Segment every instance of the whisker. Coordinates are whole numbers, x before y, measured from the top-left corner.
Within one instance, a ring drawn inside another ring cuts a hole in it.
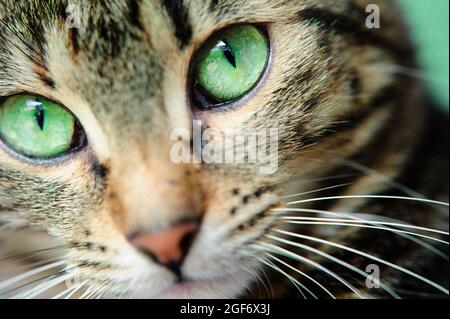
[[[313,294],[303,285],[296,279],[285,272],[280,268],[275,265],[269,261],[265,259],[262,259],[258,258],[259,261],[269,267],[283,275],[296,287],[304,299],[307,299],[301,288],[305,289],[307,292],[313,296],[313,298],[317,299],[317,297]]]
[[[74,285],[70,287],[69,287],[58,294],[52,297],[51,299],[59,299],[63,297],[64,295],[68,294],[74,290],[75,289],[79,289],[77,288],[81,285],[79,284],[75,284],[77,285]]]
[[[91,292],[92,293],[90,293],[84,297],[84,299],[92,299],[95,294],[104,287],[100,286],[96,288],[93,288]],[[82,299],[83,299],[83,298],[79,298]]]
[[[14,299],[30,299],[35,297],[54,287],[70,278],[71,278],[71,274],[62,274],[58,276],[53,278],[51,276],[49,279],[35,287],[25,292],[16,295],[11,298]]]
[[[86,297],[95,289],[92,286],[90,287],[88,287],[84,293],[78,298],[80,299],[86,299]]]
[[[1,294],[6,295],[23,288],[38,282],[45,281],[54,278],[63,274],[73,269],[78,268],[78,266],[74,266],[74,267],[66,269],[59,271],[55,274],[48,276],[42,277],[38,279],[32,281],[17,287],[11,289]]]
[[[35,269],[29,271],[11,278],[0,283],[0,295],[1,293],[2,295],[1,290],[7,287],[23,280],[27,278],[35,275],[48,270],[61,266],[65,264],[64,260],[61,261],[57,261]]]
[[[107,291],[106,287],[102,286],[96,293],[93,297],[92,295],[92,299],[99,299],[103,297],[107,292],[108,290]]]
[[[64,299],[69,299],[84,286],[87,282],[88,281],[85,281],[79,285],[78,288],[77,288],[66,296]]]
[[[306,245],[290,241],[285,239],[270,235],[266,235],[268,238],[293,246],[312,252],[334,262],[362,276],[366,279],[371,276],[367,273],[358,268],[340,259],[322,251]],[[394,292],[392,288],[380,282],[380,287],[395,299],[400,299],[400,296]]]
[[[377,195],[349,195],[345,196],[333,196],[316,198],[308,199],[297,201],[286,203],[286,205],[290,205],[311,202],[328,200],[341,199],[355,199],[362,198],[383,199],[389,199],[406,200],[433,204],[445,206],[449,207],[449,204],[444,202],[433,200],[422,198],[407,197],[399,196]]]
[[[260,268],[260,269],[262,273],[270,288],[270,295],[273,300],[275,294],[270,280],[265,271],[263,267]],[[264,284],[264,281],[263,282]]]
[[[406,223],[404,221],[384,216],[371,214],[364,214],[360,213],[356,214],[348,213],[334,212],[323,210],[310,209],[292,208],[287,209],[279,208],[275,210],[284,211],[288,213],[293,212],[298,212],[319,214],[335,216],[342,218],[348,218],[354,220],[364,222],[368,220],[361,217],[367,216],[369,218],[373,218],[400,223]],[[409,235],[401,233],[396,234],[416,243],[421,246],[434,253],[447,261],[449,260],[448,255],[431,245],[419,239]],[[391,229],[388,227],[390,231],[395,231],[395,229]]]
[[[306,185],[321,182],[332,180],[335,180],[347,178],[351,177],[362,176],[362,174],[358,173],[354,173],[352,174],[346,174],[334,175],[317,178],[308,179],[302,180],[299,182],[295,182],[295,184],[298,185]],[[289,184],[294,183],[294,181],[289,181],[291,182],[283,183],[284,184]]]
[[[373,229],[384,230],[396,233],[400,233],[407,234],[424,238],[445,244],[449,245],[449,242],[430,236],[425,235],[413,232],[406,231],[389,228],[378,226],[374,226],[361,224],[332,222],[325,222],[305,221],[286,221],[286,223],[293,224],[308,225],[312,225],[335,226],[340,226],[351,227],[364,228]]]
[[[269,249],[269,252],[271,252],[285,256],[316,268],[339,281],[340,282],[354,293],[361,299],[365,299],[361,292],[343,278],[327,268],[309,259],[291,252],[291,251],[285,249],[271,244],[262,242],[258,245],[255,245],[255,247],[264,250]]]
[[[350,247],[332,242],[318,238],[289,232],[282,230],[278,229],[274,229],[274,231],[290,236],[309,240],[325,244],[348,251],[359,255],[391,267],[399,271],[409,275],[419,280],[424,282],[433,287],[448,295],[449,294],[449,290],[436,283],[416,273],[402,267],[394,264],[385,260],[369,254],[352,248]]]
[[[343,165],[362,173],[367,176],[375,178],[379,180],[386,185],[403,192],[409,196],[413,197],[426,198],[424,195],[419,193],[405,185],[397,181],[393,178],[375,169],[362,164],[350,159],[344,158],[340,156],[339,152],[327,149],[320,147],[321,151],[333,154],[338,162]]]
[[[257,271],[253,271],[247,267],[245,266],[243,266],[241,267],[251,275],[256,277],[257,278],[256,282],[258,287],[258,293],[260,292],[260,288],[259,283],[263,283],[262,284],[264,287],[268,296],[272,296],[274,295],[270,293],[268,287],[261,277],[258,272],[259,271],[261,271],[261,269],[258,269]],[[254,292],[249,289],[249,290],[253,295],[256,299]]]
[[[102,296],[104,296],[106,292],[104,290],[100,290],[97,296],[95,296],[95,299],[100,299],[104,297]]]
[[[250,270],[248,267],[242,266],[242,270],[243,269],[252,276],[256,277],[256,284],[258,289],[258,293],[259,293],[261,288],[260,287],[261,278],[260,277],[256,272]],[[257,298],[253,290],[251,289],[246,285],[245,284],[245,288],[255,299]],[[268,291],[267,292],[268,294]]]
[[[436,233],[449,236],[449,233],[445,231],[429,228],[411,225],[407,224],[395,223],[377,221],[367,220],[363,220],[359,221],[348,219],[343,219],[321,218],[308,217],[292,216],[284,216],[283,219],[294,220],[308,220],[313,221],[336,222],[340,222],[360,224],[362,223],[376,225],[383,225],[390,226],[407,228]],[[273,209],[276,210],[278,209]]]
[[[313,278],[305,273],[299,270],[278,258],[269,253],[265,253],[266,255],[282,264],[287,267],[303,276],[308,279],[314,283],[329,295],[330,295],[332,299],[336,299],[336,297],[327,289],[321,284]]]
[[[254,297],[252,298],[256,298],[255,294],[252,290],[248,285],[249,284],[245,284],[243,285],[248,292]]]
[[[380,180],[385,184],[396,189],[401,191],[409,196],[423,198],[425,198],[425,196],[413,190],[405,185],[400,183],[396,181],[390,177],[372,168],[366,166],[354,161],[346,159],[340,161],[345,165],[354,169],[360,171],[368,176],[376,178]],[[337,153],[332,151],[327,151],[330,152]]]
[[[14,255],[2,258],[0,261],[1,262],[7,261],[13,259],[20,259],[30,257],[40,253],[42,253],[54,250],[63,249],[69,247],[66,245],[61,245],[57,246],[48,248],[31,251]]]
[[[319,192],[327,190],[333,189],[350,185],[352,183],[342,183],[344,184],[340,184],[332,186],[322,188],[310,191],[294,194],[286,196],[281,197],[283,198],[289,198],[294,197],[301,196],[305,195]]]

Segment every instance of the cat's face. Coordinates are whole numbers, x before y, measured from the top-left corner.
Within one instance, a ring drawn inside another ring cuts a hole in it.
[[[380,67],[404,58],[404,45],[397,40],[402,31],[392,8],[384,10],[386,1],[376,1],[385,13],[382,30],[368,30],[365,25],[365,1],[284,1],[280,0],[226,1],[69,1],[80,15],[81,24],[67,26],[66,1],[27,2],[21,5],[2,0],[0,6],[0,101],[5,104],[21,94],[42,97],[64,107],[78,124],[71,124],[79,134],[74,148],[51,159],[24,156],[5,140],[0,141],[0,211],[8,225],[32,224],[41,228],[68,244],[68,266],[76,268],[87,284],[115,294],[140,297],[235,297],[245,292],[262,266],[255,243],[268,240],[264,236],[281,222],[271,209],[282,204],[282,184],[299,173],[305,178],[319,177],[331,170],[336,153],[326,152],[332,148],[344,157],[355,152],[390,113],[389,108],[378,108],[373,103],[392,88],[393,77]],[[171,132],[178,128],[192,129],[193,120],[201,120],[203,126],[223,131],[230,128],[278,128],[277,170],[271,174],[261,174],[261,164],[230,165],[197,163],[176,164],[171,157]],[[144,254],[140,248],[147,245],[147,240],[171,239],[185,257],[174,272],[157,261],[166,253],[163,248],[156,254]],[[225,55],[228,46],[238,46],[231,58],[246,60],[237,51],[255,55],[243,64],[246,79],[229,73],[230,56]],[[221,45],[219,71],[199,57],[212,44]],[[213,100],[232,101],[224,105],[196,98],[194,81],[200,81]],[[198,75],[197,63],[203,63],[206,74]],[[214,86],[215,81],[223,81],[223,87]],[[176,284],[180,274],[186,281]],[[223,72],[225,80],[213,72]],[[251,41],[252,48],[242,48]]]

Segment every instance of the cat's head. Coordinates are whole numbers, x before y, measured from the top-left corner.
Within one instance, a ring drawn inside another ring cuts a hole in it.
[[[392,66],[401,63],[408,66],[411,58],[398,13],[387,1],[287,1],[283,0],[219,1],[28,1],[19,3],[1,0],[0,5],[0,139],[0,213],[7,226],[30,224],[46,231],[68,245],[68,268],[77,270],[86,284],[114,294],[141,297],[237,297],[254,281],[261,267],[264,254],[255,245],[271,241],[265,235],[282,224],[273,208],[282,205],[283,183],[300,175],[299,181],[323,176],[337,165],[334,160],[354,153],[370,139],[393,111],[386,101],[403,89],[398,87]],[[195,120],[201,120],[200,130],[211,128],[220,131],[244,128],[255,131],[275,128],[276,155],[265,162],[248,160],[247,155],[241,164],[197,162],[195,155],[179,164],[178,151],[188,149],[188,156],[200,145],[195,138]],[[368,3],[377,3],[382,25],[377,29],[377,7],[365,11]],[[190,133],[178,141],[177,131]]]

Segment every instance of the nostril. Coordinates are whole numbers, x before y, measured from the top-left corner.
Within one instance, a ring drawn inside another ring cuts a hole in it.
[[[186,255],[190,248],[194,240],[196,233],[196,231],[192,231],[187,233],[186,233],[180,242],[180,248],[184,256],[185,255]]]
[[[181,275],[181,265],[191,246],[197,232],[198,227],[198,223],[189,222],[177,225],[161,232],[153,233],[139,234],[130,239],[130,241],[134,246],[153,260],[166,267],[179,276]]]
[[[166,264],[163,265],[165,266],[175,274],[179,281],[183,280],[182,279],[182,275],[181,268],[182,262],[180,261],[171,260]]]

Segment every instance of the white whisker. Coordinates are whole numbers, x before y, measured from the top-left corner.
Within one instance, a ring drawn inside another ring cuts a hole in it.
[[[291,251],[285,249],[272,244],[266,243],[261,243],[255,246],[256,248],[266,250],[267,248],[271,252],[278,254],[283,255],[287,257],[309,265],[314,267],[334,278],[340,282],[348,288],[360,298],[364,300],[364,297],[358,289],[357,289],[340,276],[327,268],[309,259],[291,252]]]
[[[73,275],[69,274],[65,274],[67,275],[59,275],[53,276],[37,286],[23,293],[18,294],[11,298],[14,299],[30,299],[35,297],[39,295],[70,278]]]
[[[84,293],[78,298],[80,299],[86,299],[87,295],[88,297],[94,289],[95,288],[91,286],[89,287],[88,287]]]
[[[88,281],[84,281],[84,282],[78,285],[77,288],[67,295],[64,299],[69,299],[84,286],[87,282]]]
[[[265,253],[266,255],[282,264],[287,267],[298,273],[304,277],[308,279],[314,283],[329,295],[330,295],[332,299],[336,299],[336,297],[327,289],[321,284],[313,278],[305,273],[299,270],[278,258],[269,253]]]
[[[21,253],[10,256],[5,257],[0,259],[0,262],[4,262],[10,260],[14,260],[18,261],[32,257],[38,254],[43,254],[49,252],[55,251],[56,250],[65,249],[68,247],[65,245],[60,245],[58,246],[57,246],[41,249],[31,251],[23,253]]]
[[[346,196],[333,196],[316,198],[308,199],[297,201],[286,203],[286,205],[291,205],[310,202],[330,200],[339,199],[357,199],[361,198],[384,199],[390,199],[405,200],[421,202],[439,205],[445,206],[449,207],[449,204],[444,202],[433,200],[422,198],[407,197],[399,196],[377,195],[348,195]]]
[[[406,231],[383,227],[379,226],[375,226],[360,224],[349,223],[331,222],[325,222],[305,221],[285,221],[290,224],[309,225],[313,225],[334,226],[339,226],[352,227],[372,229],[384,230],[396,233],[400,233],[407,234],[424,238],[445,244],[449,245],[449,242],[430,236],[425,235],[413,232]]]
[[[59,299],[63,297],[64,295],[68,294],[74,290],[74,289],[78,289],[79,285],[78,283],[78,285],[74,285],[64,290],[58,294],[52,297],[51,299]]]
[[[275,293],[274,295],[274,291],[270,280],[265,271],[263,267],[260,267],[260,269],[263,275],[269,286],[270,290],[270,295],[273,300]]]
[[[257,259],[262,263],[263,263],[269,267],[285,276],[298,290],[301,294],[304,299],[307,299],[301,288],[305,289],[305,290],[313,296],[313,298],[317,299],[317,297],[313,294],[303,285],[296,279],[285,272],[282,269],[275,265],[271,262],[265,259]]]
[[[263,279],[259,274],[258,272],[262,270],[263,269],[257,269],[257,271],[252,270],[247,267],[243,266],[242,266],[244,270],[245,270],[251,275],[256,277],[257,279],[256,283],[257,283],[258,288],[258,292],[260,288],[259,283],[261,282],[265,289],[267,293],[267,295],[272,297],[273,299],[273,291],[270,292],[267,285],[266,284]],[[252,294],[254,295],[253,291]],[[259,268],[261,268],[260,266]],[[270,284],[270,281],[269,282]]]
[[[312,209],[292,208],[277,208],[276,210],[283,211],[286,213],[296,212],[309,213],[328,215],[332,216],[336,216],[340,218],[348,218],[357,221],[366,222],[369,220],[362,217],[375,218],[381,220],[390,221],[405,224],[406,222],[396,219],[380,215],[358,213],[358,214],[334,212],[323,210]],[[414,242],[439,256],[447,261],[449,260],[447,254],[443,252],[431,245],[419,239],[409,235],[397,232],[397,236],[398,235],[407,239]],[[392,229],[388,227],[389,231],[395,232],[396,229]]]
[[[93,299],[93,296],[104,287],[99,286],[101,287],[94,288],[91,293],[84,297],[84,299]]]
[[[425,198],[425,196],[413,190],[405,185],[400,183],[396,181],[390,177],[378,171],[354,161],[346,159],[341,159],[343,164],[354,169],[362,172],[367,175],[378,179],[382,181],[383,183],[403,192],[409,196],[421,198]]]
[[[352,248],[350,247],[332,242],[318,238],[299,234],[294,233],[285,231],[283,230],[275,229],[273,230],[286,235],[309,240],[325,244],[348,251],[359,255],[391,267],[399,271],[409,275],[419,280],[424,282],[448,295],[449,293],[448,289],[447,289],[432,281],[416,273],[402,267],[394,264],[385,260]]]
[[[321,182],[331,180],[335,180],[342,179],[350,177],[362,176],[362,174],[358,173],[355,173],[351,174],[346,174],[327,176],[319,178],[310,179],[306,179],[299,181],[295,181],[295,185],[304,186],[304,185],[313,184],[319,182]],[[289,182],[283,184],[289,184],[294,183],[293,179]],[[298,178],[298,174],[296,177]]]
[[[340,222],[360,224],[362,223],[374,225],[381,225],[398,227],[414,229],[424,231],[447,235],[448,237],[449,233],[448,232],[440,230],[417,226],[405,224],[385,222],[368,220],[363,220],[359,221],[348,219],[343,219],[321,218],[307,217],[287,216],[283,217],[283,219],[294,220],[316,221],[333,222]],[[278,209],[273,209],[276,210]]]
[[[322,251],[306,245],[299,243],[293,242],[289,240],[270,235],[266,235],[268,238],[293,246],[312,252],[334,262],[360,275],[366,279],[371,275],[365,272],[358,268],[342,260]],[[400,299],[400,296],[393,291],[390,287],[380,282],[380,287],[384,290],[394,298],[396,299]]]
[[[350,185],[350,183],[346,183],[342,184],[339,184],[334,186],[326,187],[310,191],[294,194],[286,196],[281,197],[283,198],[289,198],[294,197],[301,196],[305,195],[319,192],[327,190],[333,189]]]
[[[35,269],[28,271],[24,273],[11,278],[0,283],[0,291],[5,288],[23,280],[30,277],[43,272],[57,267],[65,265],[65,261],[57,261]]]
[[[109,291],[108,287],[102,284],[100,288],[101,289],[98,289],[94,296],[90,297],[93,299],[100,299],[104,297]]]
[[[254,276],[256,279],[256,283],[258,291],[259,293],[261,288],[260,286],[261,278],[256,272],[249,269],[248,267],[242,266],[242,269],[246,271],[249,275]],[[254,297],[252,298],[257,298],[254,292],[246,285],[245,284],[245,289]]]

